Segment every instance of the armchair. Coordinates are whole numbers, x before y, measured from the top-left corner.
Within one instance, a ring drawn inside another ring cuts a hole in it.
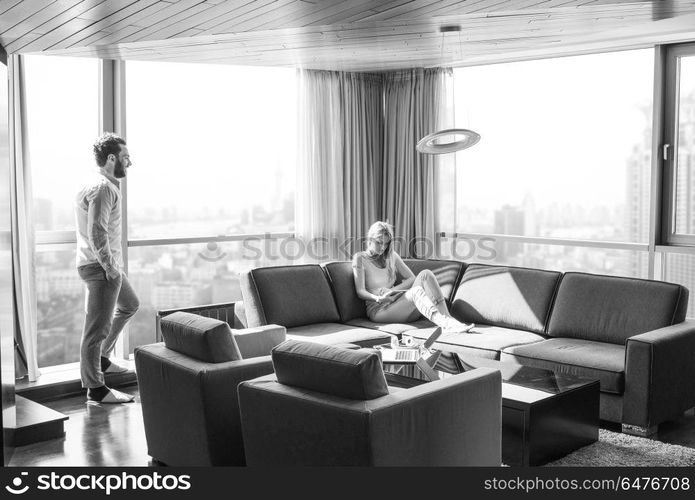
[[[359,466],[499,466],[501,462],[501,377],[499,371],[484,368],[407,389],[387,388],[378,352],[370,349],[350,350],[307,342],[289,340],[272,349],[275,374],[243,382],[239,386],[240,410],[247,466],[350,465]]]
[[[271,348],[285,339],[285,328],[273,325],[250,329],[232,331],[225,322],[184,312],[176,312],[161,318],[161,330],[165,342],[135,348],[135,360],[148,452],[157,461],[173,466],[244,465],[244,450],[240,427],[237,386],[241,381],[272,373],[273,367],[269,353]]]

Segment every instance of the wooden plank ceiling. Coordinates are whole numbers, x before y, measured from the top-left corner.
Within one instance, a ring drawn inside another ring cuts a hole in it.
[[[9,53],[44,53],[132,60],[156,60],[296,67],[361,71],[372,71],[411,67],[458,66],[550,54],[573,53],[604,47],[636,47],[664,41],[695,40],[695,0],[252,0],[0,0],[0,42]],[[444,25],[460,25],[460,31],[441,33],[438,29]]]

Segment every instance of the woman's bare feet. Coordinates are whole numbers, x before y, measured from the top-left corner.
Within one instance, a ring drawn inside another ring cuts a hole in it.
[[[439,321],[433,321],[437,324],[443,328],[446,333],[465,333],[469,332],[473,327],[474,329],[475,324],[466,324],[461,322],[450,316],[439,314],[439,318],[435,318]]]

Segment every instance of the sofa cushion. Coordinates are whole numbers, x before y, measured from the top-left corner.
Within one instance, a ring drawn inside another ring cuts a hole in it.
[[[423,270],[429,270],[433,272],[444,295],[449,302],[452,300],[455,287],[466,266],[465,263],[458,261],[430,259],[404,259],[404,262],[416,276]]]
[[[685,319],[689,291],[682,286],[667,282],[571,272],[564,275],[559,286],[548,328],[548,335],[554,337],[566,337],[607,342],[623,345],[629,337],[635,335],[681,322]]]
[[[463,321],[529,331],[540,334],[544,333],[554,294],[561,275],[559,272],[513,267],[471,264],[466,269],[455,294],[451,309],[452,315]]]
[[[340,318],[331,287],[323,270],[319,265],[298,265],[258,268],[242,274],[241,286],[248,326],[252,327],[270,324],[277,324],[289,328],[316,323],[329,322],[339,322]]]
[[[561,338],[554,338],[536,344],[510,347],[503,350],[500,361],[514,362],[523,365],[546,369],[566,374],[592,379],[599,379],[601,391],[618,394],[622,394],[624,389],[625,353],[625,347],[616,345],[579,339]]]
[[[271,355],[275,372],[278,382],[292,386],[334,395],[345,398],[364,400],[374,399],[389,394],[379,354],[372,350],[356,350],[307,342],[288,340],[274,348]]]
[[[347,343],[357,344],[362,347],[369,347],[390,342],[392,335],[372,329],[355,327],[336,323],[317,323],[315,324],[292,328],[287,330],[287,339],[302,340],[331,345]]]
[[[355,318],[366,318],[366,305],[365,301],[357,296],[353,274],[352,262],[348,261],[324,263],[323,267],[327,275],[332,287],[342,323],[346,323]]]
[[[433,327],[434,323],[424,318],[423,318],[411,323],[380,323],[374,322],[368,319],[354,319],[347,322],[348,325],[364,328],[368,328],[399,336],[412,330]]]
[[[161,319],[161,330],[166,347],[172,350],[189,356],[204,362],[217,363],[242,359],[240,352],[228,324],[219,320],[179,311],[168,315]]]
[[[476,325],[472,333],[443,333],[434,344],[433,348],[457,353],[463,355],[469,355],[491,359],[499,359],[502,349],[512,346],[530,344],[544,341],[545,337],[529,332],[487,325]],[[426,329],[410,330],[407,334],[419,339],[426,340],[431,334],[434,328],[424,328]]]

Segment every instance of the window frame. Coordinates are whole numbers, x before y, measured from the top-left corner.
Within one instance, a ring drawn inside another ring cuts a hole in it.
[[[679,127],[678,123],[679,113],[680,81],[680,63],[682,56],[695,56],[695,41],[682,44],[664,46],[664,61],[663,80],[664,90],[662,96],[663,115],[662,138],[657,149],[660,162],[660,170],[663,176],[662,193],[663,197],[661,223],[661,243],[666,246],[675,246],[688,247],[695,246],[695,234],[676,233],[676,210],[677,168],[679,139]]]

